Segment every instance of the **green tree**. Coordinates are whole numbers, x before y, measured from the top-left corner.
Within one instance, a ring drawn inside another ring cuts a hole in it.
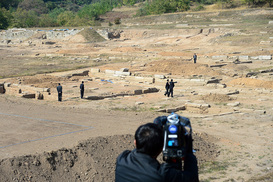
[[[52,18],[49,14],[44,14],[40,16],[39,19],[39,25],[37,26],[42,27],[53,27],[58,26],[56,19]]]
[[[65,12],[65,9],[61,8],[57,8],[53,9],[53,10],[49,12],[49,16],[52,18],[57,20],[57,18],[61,13]]]
[[[58,15],[57,22],[58,24],[62,26],[66,25],[67,26],[71,25],[75,16],[75,14],[71,11],[66,11]]]
[[[177,3],[177,10],[183,12],[181,11],[186,11],[190,9],[190,1],[188,0],[178,0]]]
[[[16,12],[13,13],[13,17],[14,17],[12,24],[13,28],[14,27],[26,28],[38,26],[39,21],[39,17],[37,15],[35,11],[27,11],[20,8],[18,8]]]
[[[140,15],[144,15],[159,14],[176,12],[181,11],[185,11],[189,9],[190,7],[190,1],[188,0],[154,0],[152,1],[146,2],[145,7],[139,10],[137,14]]]
[[[13,8],[17,8],[18,4],[23,0],[1,0],[0,3],[0,7],[3,7],[8,10],[8,9]]]
[[[0,29],[7,29],[9,25],[7,17],[5,17],[1,9],[0,14]]]
[[[19,2],[18,8],[22,8],[21,9],[29,11],[32,10],[38,14],[38,15],[47,13],[48,11],[47,7],[46,6],[46,5],[43,0],[23,0],[20,4]]]

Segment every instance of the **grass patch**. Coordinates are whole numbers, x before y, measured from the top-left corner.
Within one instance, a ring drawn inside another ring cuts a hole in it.
[[[211,162],[207,162],[200,166],[199,171],[200,174],[211,173],[217,172],[218,173],[224,174],[227,172],[225,172],[229,166],[230,164],[231,166],[231,164],[227,162],[223,162],[213,161]]]
[[[227,103],[221,103],[223,102],[219,103],[215,103],[215,105],[222,106],[227,106]]]
[[[102,65],[116,62],[116,60],[110,61],[103,61],[97,62],[93,60],[91,59],[93,58],[81,60],[72,60],[68,57],[56,57],[52,58],[44,57],[39,59],[31,57],[27,57],[19,58],[14,57],[12,58],[7,58],[1,61],[0,64],[0,78],[5,78],[23,76],[30,76],[38,74],[50,73],[55,72],[60,72],[74,70]],[[120,62],[125,62],[129,60],[127,60],[117,60]]]
[[[247,70],[250,72],[259,72],[261,70],[266,70],[273,69],[273,66],[269,66],[271,67],[267,67],[257,68]]]
[[[266,182],[273,181],[273,172],[269,172],[271,173],[268,173],[264,175],[256,177],[254,177],[248,180],[247,182]]]

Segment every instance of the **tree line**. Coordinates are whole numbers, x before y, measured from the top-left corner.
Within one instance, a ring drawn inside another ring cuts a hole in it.
[[[116,7],[120,7],[124,5],[131,6],[137,3],[142,3],[142,6],[137,13],[137,16],[141,16],[157,14],[169,13],[186,11],[190,9],[192,3],[197,4],[193,10],[202,10],[204,5],[209,4],[220,3],[225,8],[231,8],[236,5],[233,0],[145,0],[74,0],[0,0],[0,29],[5,29],[13,27],[29,28],[32,27],[47,27],[70,26],[95,26],[99,19],[99,16],[109,11]],[[273,0],[243,0],[241,1],[249,6],[261,6],[268,4],[271,8]]]

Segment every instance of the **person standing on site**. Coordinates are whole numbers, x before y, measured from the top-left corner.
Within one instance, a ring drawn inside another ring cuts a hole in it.
[[[81,100],[83,98],[84,94],[84,82],[83,80],[80,86]]]
[[[195,64],[197,60],[197,56],[195,52],[193,56],[194,64]]]
[[[166,90],[164,95],[166,95],[164,96],[168,95],[169,91],[170,83],[169,84],[169,80],[168,78],[165,86],[165,88]]]
[[[61,103],[62,99],[62,87],[60,83],[59,82],[57,87],[58,97],[58,101],[60,101]]]
[[[172,98],[173,96],[173,88],[176,86],[173,84],[177,82],[173,82],[173,79],[171,79],[169,88],[168,97],[171,95]]]

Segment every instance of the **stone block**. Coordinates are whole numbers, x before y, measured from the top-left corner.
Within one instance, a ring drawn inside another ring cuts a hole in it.
[[[43,100],[44,98],[44,97],[42,93],[37,93],[37,97],[35,97],[39,100]]]
[[[251,61],[241,61],[240,64],[250,64],[254,62]]]
[[[152,93],[157,92],[160,90],[156,88],[147,88],[149,89],[144,89],[143,92],[144,94],[148,93]]]
[[[4,86],[0,86],[0,94],[4,94],[5,92]]]
[[[211,79],[207,81],[206,84],[218,83],[222,80],[220,79]]]
[[[130,76],[132,74],[129,72],[115,71],[115,73],[114,74],[118,76]]]
[[[113,70],[105,70],[105,74],[115,74],[115,71]]]
[[[143,91],[141,90],[134,90],[133,93],[135,95],[139,95],[143,93]]]
[[[100,100],[104,99],[104,97],[98,96],[87,96],[86,99],[91,100]]]
[[[35,98],[35,94],[31,94],[27,93],[21,96],[24,98]]]
[[[212,107],[208,104],[201,104],[201,108],[209,108]]]
[[[250,59],[253,60],[259,60],[259,56],[250,56]]]
[[[226,88],[228,86],[225,84],[217,84],[217,87],[222,88]]]
[[[127,68],[121,68],[120,71],[123,72],[129,72],[129,69]]]
[[[166,109],[167,114],[168,113],[172,113],[177,111],[176,108],[168,108],[170,109]]]
[[[272,58],[272,56],[270,55],[260,55],[259,58],[259,60],[271,60]]]
[[[91,68],[90,72],[93,73],[99,73],[100,71],[100,69],[96,68]]]
[[[228,65],[226,64],[218,64],[214,65],[210,65],[209,67],[222,67]]]
[[[219,55],[217,56],[212,56],[212,59],[215,59],[213,60],[218,59],[227,59],[229,57],[225,55]]]
[[[240,105],[240,102],[237,102],[233,103],[228,103],[227,106],[236,107]]]
[[[186,103],[186,107],[200,108],[201,108],[201,104],[195,103]]]
[[[166,78],[165,75],[157,75],[157,74],[153,76],[156,78],[161,79],[165,79]]]
[[[266,114],[266,111],[264,110],[254,110],[255,113],[260,114]]]
[[[260,70],[260,73],[268,73],[273,72],[273,69],[270,69],[266,70]]]
[[[239,60],[248,60],[249,58],[249,56],[245,55],[241,55],[240,57],[239,55]]]
[[[177,111],[182,110],[186,110],[186,106],[184,105],[176,108]]]
[[[234,92],[230,92],[225,95],[230,95],[239,94],[239,91],[232,91]]]

